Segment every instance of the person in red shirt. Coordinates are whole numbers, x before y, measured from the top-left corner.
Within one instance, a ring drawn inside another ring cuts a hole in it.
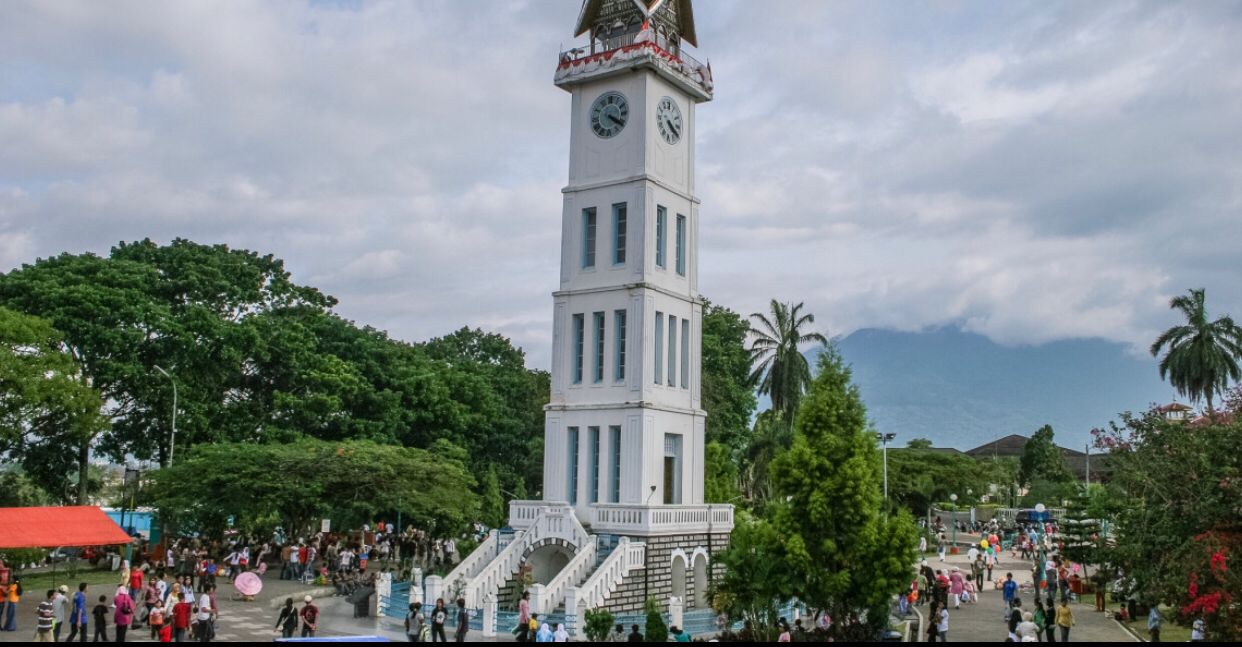
[[[183,595],[178,594],[177,602],[173,608],[173,618],[172,625],[176,643],[184,640],[191,623],[192,606],[185,600]]]
[[[143,586],[144,578],[144,571],[140,568],[134,568],[130,570],[129,583],[129,591],[131,599],[137,602],[144,599],[143,596],[144,590]]]
[[[314,637],[317,629],[318,609],[312,602],[312,596],[308,595],[304,597],[304,606],[300,611],[300,616],[302,620],[303,626],[301,634],[302,637]]]

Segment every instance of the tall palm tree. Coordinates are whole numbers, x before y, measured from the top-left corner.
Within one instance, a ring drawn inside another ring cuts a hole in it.
[[[791,305],[771,300],[771,318],[761,313],[751,313],[752,326],[749,332],[752,336],[750,351],[753,369],[750,379],[760,393],[770,396],[773,410],[779,413],[787,424],[791,422],[802,397],[811,381],[811,370],[806,358],[799,349],[806,344],[828,345],[827,337],[817,332],[805,332],[805,327],[814,322],[814,314],[802,314],[803,303]]]
[[[1205,289],[1189,290],[1189,295],[1176,297],[1170,301],[1170,309],[1180,310],[1187,320],[1186,324],[1169,328],[1153,343],[1150,350],[1155,357],[1168,348],[1159,364],[1159,374],[1177,389],[1179,393],[1195,402],[1204,398],[1210,416],[1214,415],[1213,396],[1226,390],[1229,381],[1242,379],[1239,363],[1242,358],[1242,331],[1228,315],[1209,322],[1205,304]]]

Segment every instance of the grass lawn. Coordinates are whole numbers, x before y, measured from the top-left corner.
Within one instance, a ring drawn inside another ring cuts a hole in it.
[[[105,584],[118,584],[120,579],[120,573],[106,570],[99,570],[91,568],[78,569],[76,573],[72,573],[68,570],[58,568],[54,575],[51,570],[27,571],[21,575],[23,588],[27,595],[40,595],[47,590],[63,585],[67,585],[71,591],[76,591],[78,583],[85,582],[89,585],[94,586]]]
[[[1191,627],[1178,625],[1169,619],[1173,616],[1172,609],[1161,607],[1163,620],[1161,628],[1161,642],[1190,642]],[[1147,620],[1145,616],[1125,624],[1144,641],[1151,641],[1147,631]]]

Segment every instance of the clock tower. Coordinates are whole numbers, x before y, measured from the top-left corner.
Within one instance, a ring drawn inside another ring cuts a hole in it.
[[[696,106],[713,98],[710,71],[685,53],[682,43],[696,44],[691,3],[687,0],[587,0],[578,19],[577,35],[589,34],[589,44],[561,54],[554,82],[571,95],[569,182],[564,189],[560,286],[555,293],[551,399],[545,413],[544,499],[570,503],[581,520],[594,528],[609,505],[654,507],[704,504],[704,414],[700,404],[700,348],[702,311],[698,288],[698,243],[699,202],[694,192],[694,143]]]
[[[712,71],[683,49],[697,44],[691,0],[585,0],[574,34],[588,41],[559,55],[553,82],[569,94],[571,105],[569,179],[564,189],[559,286],[555,289],[550,401],[545,408],[542,500],[510,502],[509,527],[495,531],[445,578],[428,577],[425,599],[432,599],[455,588],[472,608],[488,603],[516,604],[514,581],[530,578],[530,610],[554,621],[562,610],[570,628],[586,609],[607,608],[617,612],[637,612],[651,596],[668,600],[670,612],[706,607],[715,554],[727,547],[733,524],[733,506],[704,503],[704,413],[700,402],[702,302],[698,292],[699,201],[695,194],[696,107],[713,99]]]

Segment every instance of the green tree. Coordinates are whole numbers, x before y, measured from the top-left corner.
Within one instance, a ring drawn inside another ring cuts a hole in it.
[[[740,496],[738,488],[739,476],[737,465],[726,446],[718,442],[709,442],[705,448],[705,503],[730,503]]]
[[[1055,443],[1052,426],[1046,425],[1035,432],[1024,446],[1020,460],[1018,477],[1020,485],[1027,486],[1039,478],[1055,483],[1063,483],[1071,481],[1072,477],[1065,464],[1063,452]]]
[[[1139,415],[1124,414],[1119,422],[1096,432],[1096,447],[1107,451],[1111,475],[1110,485],[1125,503],[1117,514],[1113,531],[1116,547],[1109,551],[1110,562],[1122,566],[1133,581],[1138,597],[1177,606],[1187,620],[1204,616],[1213,640],[1242,640],[1242,608],[1235,602],[1241,581],[1235,566],[1242,556],[1242,409],[1215,418],[1195,425],[1167,420],[1156,410]]]
[[[917,530],[911,516],[904,510],[895,515],[883,514],[880,455],[858,389],[851,382],[851,372],[835,347],[829,346],[820,357],[817,375],[797,416],[792,447],[772,461],[772,477],[776,493],[769,517],[784,543],[785,562],[801,600],[827,611],[834,618],[863,617],[867,622],[858,635],[848,635],[844,622],[834,626],[838,639],[866,639],[885,625],[892,596],[906,587],[916,558]]]
[[[1166,379],[1184,396],[1194,401],[1205,400],[1210,416],[1214,413],[1213,407],[1214,395],[1226,391],[1230,380],[1242,380],[1242,368],[1238,367],[1242,355],[1242,330],[1228,315],[1209,322],[1205,301],[1205,289],[1193,289],[1187,295],[1175,297],[1170,302],[1170,308],[1180,311],[1187,321],[1184,325],[1171,327],[1158,337],[1149,350],[1155,358],[1165,352],[1159,363],[1159,371],[1162,379]]]
[[[64,345],[62,335],[45,320],[0,307],[0,455],[20,463],[25,473],[34,479],[40,488],[57,496],[59,500],[86,503],[88,486],[89,448],[93,439],[108,426],[101,412],[103,403],[99,393],[84,383],[82,371]],[[76,492],[71,494],[66,486],[72,473],[76,473]]]
[[[756,639],[760,641],[773,641],[777,634],[778,610],[784,602],[796,595],[792,573],[786,563],[781,537],[770,523],[762,519],[752,520],[746,515],[739,515],[727,549],[717,556],[725,571],[717,585],[712,608],[724,613],[733,621],[751,621],[757,633]]]
[[[931,440],[924,438],[916,438],[909,440],[906,447],[910,449],[921,450],[931,449],[933,445]]]
[[[814,314],[801,312],[803,304],[786,304],[771,300],[771,317],[760,313],[749,315],[754,323],[749,331],[752,337],[750,348],[752,366],[751,383],[757,386],[759,393],[770,396],[773,410],[780,412],[786,422],[792,421],[802,397],[811,381],[810,366],[800,347],[809,344],[827,347],[828,339],[818,332],[807,332],[805,328],[814,322]]]
[[[924,449],[890,448],[889,453],[889,494],[891,503],[894,507],[908,510],[916,517],[924,515],[935,502],[948,501],[951,494],[957,494],[961,503],[969,505],[988,492],[988,487],[992,482],[988,467],[972,457],[961,454],[936,452]]]
[[[701,403],[706,413],[705,434],[707,443],[721,443],[733,456],[742,451],[749,441],[751,419],[758,403],[750,380],[750,355],[746,347],[746,340],[750,326],[738,313],[705,300],[703,308]]]
[[[645,604],[646,621],[644,638],[646,642],[667,642],[669,635],[669,629],[663,618],[661,603],[655,598],[648,598]]]
[[[304,532],[312,529],[320,518],[331,518],[342,527],[353,527],[400,509],[411,515],[411,521],[434,531],[457,532],[465,528],[478,512],[478,498],[472,491],[476,483],[461,459],[465,454],[441,447],[431,451],[380,445],[367,441],[329,442],[307,439],[287,443],[258,445],[246,443],[201,444],[190,450],[184,459],[153,473],[146,503],[174,512],[174,518],[185,530],[220,531],[227,516],[235,515],[240,523],[257,519],[275,519],[292,532]]]

